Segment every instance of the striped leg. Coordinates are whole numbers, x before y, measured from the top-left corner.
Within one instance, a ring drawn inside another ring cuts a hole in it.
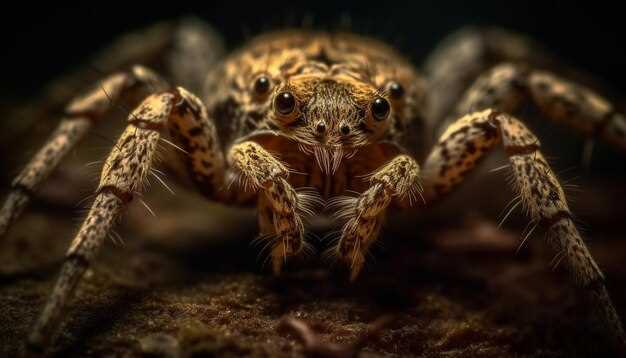
[[[351,272],[351,280],[356,280],[365,262],[365,256],[371,245],[377,239],[388,205],[395,199],[401,202],[412,201],[420,194],[421,187],[418,181],[419,171],[419,166],[412,157],[405,155],[399,155],[372,174],[370,178],[371,187],[357,197],[342,197],[335,199],[330,208],[336,212],[335,217],[345,222],[341,232],[341,237],[336,247],[332,249],[337,257],[349,265]]]
[[[538,43],[523,35],[502,29],[486,27],[467,27],[455,32],[444,39],[441,43],[429,56],[425,62],[424,69],[428,78],[429,86],[428,91],[428,117],[435,126],[454,112],[455,107],[466,91],[479,76],[500,63],[506,63],[522,64],[531,68],[538,68],[550,70],[569,78],[575,78],[587,85],[599,87],[597,81],[586,74],[565,64],[547,51]]]
[[[165,83],[154,74],[143,67],[136,66],[130,72],[114,74],[103,80],[85,95],[76,99],[70,103],[66,110],[66,114],[54,132],[43,147],[36,154],[12,183],[12,188],[0,212],[0,239],[4,236],[23,211],[32,195],[47,178],[71,150],[81,141],[94,125],[119,99],[127,97],[138,90],[165,90]]]
[[[186,161],[197,183],[206,186],[221,186],[223,178],[223,159],[213,123],[206,116],[206,110],[199,100],[180,87],[171,91],[149,96],[131,113],[128,119],[129,124],[118,140],[105,162],[95,200],[87,216],[72,243],[53,291],[32,331],[28,341],[30,347],[37,350],[43,350],[54,337],[58,330],[61,320],[76,287],[82,276],[95,258],[116,220],[142,186],[154,163],[161,137],[167,126],[176,130],[174,137],[180,145],[188,149],[188,157]],[[214,188],[206,188],[211,192],[215,192]]]
[[[575,282],[589,298],[617,347],[626,353],[626,343],[623,328],[606,290],[603,274],[594,260],[575,226],[563,191],[557,179],[540,151],[540,143],[524,124],[515,118],[492,110],[486,110],[467,115],[459,119],[444,132],[423,166],[423,180],[428,203],[434,201],[452,190],[477,163],[499,143],[503,146],[509,158],[513,172],[515,187],[532,220],[546,228],[548,241],[572,275]]]
[[[608,101],[589,89],[561,78],[551,73],[544,71],[527,70],[514,64],[506,63],[497,66],[480,76],[472,86],[465,93],[456,110],[458,116],[489,108],[494,108],[507,113],[514,113],[523,105],[527,103],[534,104],[545,117],[553,121],[573,128],[586,137],[598,136],[621,151],[626,151],[626,117],[615,109]]]
[[[554,67],[557,61],[535,42],[522,35],[496,28],[482,28],[468,27],[455,32],[445,38],[437,48],[430,54],[425,63],[425,71],[429,80],[428,99],[429,118],[436,125],[446,118],[454,108],[468,87],[483,73],[490,68],[502,62],[524,63],[534,67]]]

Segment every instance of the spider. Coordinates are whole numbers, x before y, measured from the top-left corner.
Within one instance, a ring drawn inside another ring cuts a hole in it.
[[[533,106],[548,120],[571,127],[584,136],[600,138],[621,150],[626,149],[626,118],[615,110],[611,103],[587,87],[548,70],[559,66],[534,43],[519,35],[496,29],[469,29],[453,35],[434,51],[421,72],[398,52],[380,41],[353,34],[292,30],[261,35],[226,57],[212,29],[195,21],[184,21],[166,37],[170,44],[150,53],[167,69],[167,79],[138,64],[105,77],[84,94],[71,101],[55,132],[15,179],[0,214],[0,235],[4,235],[26,207],[30,197],[76,144],[118,103],[134,103],[126,127],[104,163],[92,205],[68,250],[58,280],[28,338],[29,348],[44,351],[58,331],[73,293],[125,208],[138,196],[164,148],[177,154],[176,159],[164,163],[209,200],[235,205],[256,205],[261,242],[265,243],[273,272],[279,274],[287,260],[310,249],[305,237],[305,220],[323,210],[340,223],[341,230],[328,252],[349,268],[351,280],[356,280],[363,267],[368,251],[377,238],[389,208],[427,208],[454,191],[476,164],[499,147],[507,154],[515,188],[533,223],[546,229],[548,241],[571,273],[572,281],[595,307],[598,318],[617,349],[626,353],[624,331],[604,285],[604,278],[574,224],[563,189],[541,151],[540,141],[517,115],[527,106]]]

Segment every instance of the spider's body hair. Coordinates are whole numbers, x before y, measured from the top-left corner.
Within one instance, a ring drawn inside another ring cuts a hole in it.
[[[289,146],[298,146],[303,153],[312,155],[325,173],[335,173],[343,158],[355,152],[358,148],[384,141],[412,149],[424,139],[414,141],[407,128],[423,125],[412,123],[421,120],[420,112],[424,93],[424,83],[416,70],[397,52],[380,42],[353,35],[316,32],[286,31],[258,37],[226,59],[222,64],[208,74],[206,94],[209,111],[215,119],[226,149],[232,143],[245,139],[263,141],[267,132],[284,137]],[[278,92],[290,90],[297,100],[297,111],[282,117],[274,112],[272,99]],[[377,95],[389,99],[393,109],[389,118],[380,124],[373,119],[368,106]],[[253,82],[262,74],[271,80],[271,91],[258,96],[251,89]],[[390,99],[387,87],[392,80],[402,84],[406,93],[401,100]],[[326,124],[326,136],[322,141],[313,129],[321,120]],[[349,135],[341,136],[339,131],[343,125],[350,129]],[[285,154],[285,148],[281,147],[276,152]]]

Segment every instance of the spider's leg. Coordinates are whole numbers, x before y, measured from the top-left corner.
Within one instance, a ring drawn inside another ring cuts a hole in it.
[[[34,106],[49,108],[53,111],[69,101],[70,105],[65,108],[65,115],[53,133],[44,145],[24,168],[13,182],[11,190],[0,212],[0,239],[6,234],[13,222],[17,219],[41,184],[50,175],[63,159],[93,128],[97,123],[106,118],[110,109],[119,106],[118,102],[135,104],[146,95],[166,89],[165,82],[143,67],[135,66],[127,71],[119,71],[128,68],[133,64],[140,63],[161,69],[166,78],[170,78],[193,91],[200,90],[208,70],[222,55],[224,51],[220,38],[211,27],[194,18],[182,18],[175,21],[163,22],[118,38],[109,46],[97,53],[90,65],[79,69],[49,86],[44,91],[44,100]],[[96,82],[95,86],[83,96],[69,100],[83,87],[85,82]],[[98,82],[95,77],[102,77],[101,73],[115,73]]]
[[[215,124],[209,117],[207,110],[201,100],[183,88],[178,86],[177,91],[182,100],[173,109],[167,124],[171,138],[177,146],[185,151],[176,150],[180,155],[182,162],[186,163],[187,175],[194,183],[198,191],[208,198],[224,202],[230,202],[236,199],[230,192],[223,190],[225,185],[225,161]]]
[[[95,258],[116,220],[142,186],[154,163],[162,135],[169,125],[178,129],[174,139],[178,138],[181,146],[188,145],[188,156],[186,162],[198,184],[205,186],[205,191],[216,193],[215,187],[221,186],[223,178],[223,158],[212,122],[208,119],[206,110],[199,100],[182,88],[172,90],[149,96],[129,115],[128,125],[113,148],[104,165],[95,199],[87,216],[71,244],[55,286],[29,337],[29,347],[40,351],[54,338],[64,313],[78,283]]]
[[[519,34],[501,29],[495,28],[468,27],[457,31],[446,37],[432,52],[425,61],[424,70],[428,78],[429,85],[428,92],[428,117],[434,126],[446,118],[467,89],[479,75],[501,62],[523,63],[533,67],[548,68],[555,67],[559,62],[539,45],[531,39]]]
[[[492,110],[485,110],[464,116],[451,125],[440,138],[428,157],[423,167],[422,175],[427,203],[431,203],[442,197],[463,181],[464,177],[474,166],[481,159],[497,145],[502,144],[509,158],[513,172],[515,188],[532,219],[546,228],[548,241],[555,250],[563,255],[563,262],[572,275],[576,284],[592,302],[606,328],[620,349],[626,348],[626,342],[623,328],[606,290],[603,275],[590,253],[574,224],[573,217],[560,184],[541,152],[539,140],[521,121],[509,115]]]
[[[221,38],[211,26],[192,16],[161,22],[123,34],[85,60],[85,64],[72,69],[69,73],[54,80],[42,89],[42,100],[36,102],[37,108],[44,108],[55,113],[63,108],[78,93],[84,92],[85,84],[95,83],[106,75],[128,69],[137,63],[155,70],[170,82],[184,87],[194,93],[201,93],[206,74],[224,54],[225,50]]]
[[[334,250],[338,258],[349,265],[351,272],[351,280],[356,279],[364,264],[366,255],[372,243],[377,239],[387,208],[393,199],[405,204],[414,200],[418,200],[421,195],[421,187],[418,180],[419,174],[419,167],[415,159],[407,155],[402,154],[397,156],[370,175],[370,187],[358,197],[352,198],[347,197],[338,199],[333,208],[338,219],[346,221],[342,228],[340,240]]]
[[[231,169],[237,177],[233,180],[238,181],[245,191],[260,192],[260,196],[258,205],[261,234],[269,238],[273,236],[274,242],[268,243],[271,247],[271,253],[272,267],[275,274],[279,274],[287,258],[301,252],[305,245],[304,236],[303,214],[309,211],[310,202],[311,198],[309,194],[297,193],[287,179],[289,175],[289,169],[280,161],[256,142],[247,141],[233,145],[226,156]]]
[[[456,108],[457,116],[489,108],[493,108],[508,113],[515,113],[525,102],[535,105],[545,117],[555,122],[571,127],[587,137],[598,136],[620,150],[626,151],[626,117],[622,114],[617,112],[611,103],[591,90],[583,86],[561,78],[547,71],[527,70],[517,65],[509,63],[504,63],[493,68],[479,77],[472,86],[468,89]]]
[[[136,66],[131,71],[113,74],[100,82],[89,92],[71,102],[66,109],[66,114],[56,129],[44,145],[34,156],[12,183],[12,188],[0,212],[0,238],[4,236],[13,222],[17,219],[28,203],[31,196],[48,177],[65,157],[87,134],[98,120],[102,118],[119,99],[147,90],[165,90],[165,83],[152,72],[143,67]]]
[[[567,78],[575,78],[583,84],[601,92],[605,89],[601,82],[586,73],[571,66],[550,53],[540,44],[521,34],[497,28],[483,27],[467,27],[453,33],[445,38],[430,54],[424,64],[424,71],[428,79],[426,115],[429,121],[428,126],[432,128],[446,128],[441,122],[445,120],[454,120],[454,108],[469,86],[482,74],[498,64],[506,62],[541,69],[552,71]]]

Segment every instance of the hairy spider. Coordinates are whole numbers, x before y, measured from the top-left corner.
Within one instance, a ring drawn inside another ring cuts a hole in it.
[[[576,228],[562,188],[540,150],[540,141],[516,115],[524,106],[535,106],[546,119],[572,127],[583,135],[599,137],[622,150],[626,149],[626,119],[606,100],[589,89],[545,69],[559,67],[533,43],[520,36],[493,29],[470,30],[454,35],[435,51],[421,73],[402,56],[381,42],[355,35],[299,31],[286,31],[259,36],[223,59],[220,43],[205,25],[185,22],[167,41],[171,44],[151,53],[167,69],[168,82],[147,68],[136,65],[105,77],[87,93],[71,101],[56,131],[17,177],[0,213],[0,236],[16,221],[32,195],[72,148],[118,103],[130,101],[136,107],[128,116],[128,125],[105,161],[93,204],[69,249],[56,284],[28,339],[29,347],[44,350],[56,334],[78,282],[94,260],[117,219],[136,196],[154,166],[159,148],[165,146],[178,152],[180,180],[193,182],[197,190],[209,199],[228,204],[257,205],[261,240],[267,244],[273,272],[279,274],[286,260],[309,249],[305,240],[305,218],[318,213],[322,207],[343,226],[329,253],[349,267],[353,280],[361,273],[368,250],[376,240],[387,211],[390,207],[429,206],[455,189],[480,160],[501,146],[509,158],[514,187],[533,222],[546,228],[548,240],[571,273],[574,282],[597,309],[597,315],[616,346],[624,352],[624,331],[604,285],[604,278]],[[168,83],[184,83],[189,90]],[[202,91],[202,100],[190,91]]]

